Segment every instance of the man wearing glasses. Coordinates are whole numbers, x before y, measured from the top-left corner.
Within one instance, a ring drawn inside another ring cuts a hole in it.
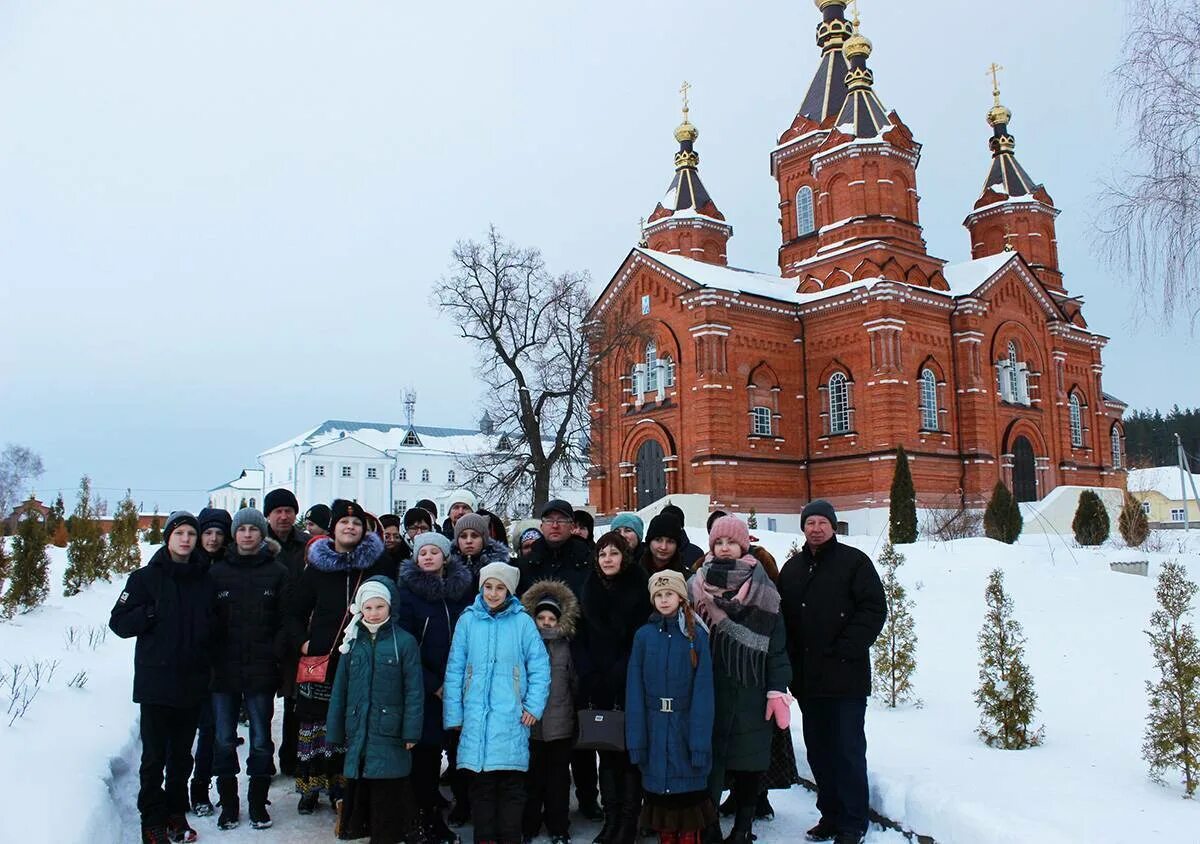
[[[535,582],[546,579],[556,579],[565,582],[578,599],[591,565],[591,552],[586,540],[574,535],[574,510],[569,502],[559,499],[548,501],[540,513],[542,538],[535,541],[528,554],[520,558],[518,565],[521,571],[521,578],[518,588],[519,595]]]

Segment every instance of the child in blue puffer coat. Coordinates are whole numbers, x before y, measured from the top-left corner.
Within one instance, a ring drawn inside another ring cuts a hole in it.
[[[707,789],[711,767],[714,708],[713,675],[707,633],[697,621],[687,600],[687,586],[680,573],[669,569],[650,575],[648,587],[656,613],[636,633],[629,662],[626,689],[626,745],[631,762],[640,767],[645,795],[640,826],[657,831],[661,844],[696,844],[702,831],[716,821],[717,813]]]
[[[541,718],[549,695],[551,664],[534,622],[514,595],[521,574],[518,569],[505,563],[492,563],[480,569],[480,595],[463,613],[455,630],[444,682],[444,727],[461,730],[457,756],[457,767],[475,772],[471,780],[470,797],[475,843],[521,844],[524,801],[524,772],[528,769],[530,728]]]

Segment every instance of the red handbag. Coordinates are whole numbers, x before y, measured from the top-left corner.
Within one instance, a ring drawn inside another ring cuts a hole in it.
[[[327,682],[329,660],[332,654],[332,649],[329,654],[314,656],[305,655],[301,656],[297,667],[296,678],[296,684],[311,683],[323,684]],[[344,630],[347,621],[349,617],[349,603],[342,621],[338,627],[339,633]],[[360,572],[358,583],[355,588],[355,595],[362,581],[362,573]],[[336,637],[334,646],[336,648]]]

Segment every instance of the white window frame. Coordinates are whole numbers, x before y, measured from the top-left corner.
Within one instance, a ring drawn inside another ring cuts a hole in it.
[[[1181,523],[1185,521],[1185,516],[1186,508],[1171,508],[1170,514],[1171,514],[1171,522]]]
[[[1113,425],[1110,432],[1110,442],[1113,467],[1118,469],[1122,467],[1122,460],[1121,437],[1119,428],[1115,425]]]
[[[664,378],[666,387],[674,387],[676,383],[676,364],[672,356],[668,355],[661,359],[663,363]]]
[[[447,478],[447,484],[456,484],[456,471],[452,469],[448,471]]]
[[[393,503],[393,513],[397,515],[403,515],[407,510],[407,499],[395,499]]]
[[[829,431],[831,435],[850,433],[850,417],[849,380],[844,372],[835,372],[829,378],[827,385],[827,390],[829,413]]]
[[[651,297],[648,293],[641,297],[641,312],[643,316],[650,314],[651,306]]]
[[[405,467],[401,467],[397,469],[396,478],[397,481],[407,481],[407,471]]]
[[[1148,517],[1151,513],[1151,503],[1148,501],[1142,501],[1141,505],[1143,513]]]
[[[657,345],[655,340],[651,340],[646,344],[645,351],[645,361],[646,371],[644,392],[656,392],[658,389],[658,370]]]
[[[318,477],[322,478],[326,476],[325,470],[326,466],[319,464],[314,465],[314,477]]]
[[[752,425],[751,430],[753,436],[773,436],[773,421],[771,408],[760,405],[751,408],[751,421]]]
[[[352,466],[348,465],[342,465],[340,468],[340,477],[345,479],[352,478],[353,476]]]
[[[424,468],[421,473],[421,482],[426,483],[430,483],[430,470]]]
[[[935,431],[940,429],[940,424],[937,394],[937,381],[936,376],[930,368],[924,368],[921,373],[920,380],[920,394],[921,428],[925,430]]]
[[[1078,394],[1072,393],[1069,399],[1069,423],[1072,448],[1083,448],[1082,410]]]
[[[367,479],[378,479],[378,472],[376,467],[368,467],[366,475]]]
[[[814,192],[810,186],[803,186],[798,189],[795,199],[795,210],[797,229],[797,237],[802,237],[811,234],[816,230],[815,219]]]

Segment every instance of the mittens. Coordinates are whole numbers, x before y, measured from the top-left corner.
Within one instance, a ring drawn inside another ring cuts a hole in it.
[[[767,701],[766,712],[763,720],[769,720],[773,717],[777,725],[783,729],[787,729],[790,724],[791,713],[789,703],[789,699],[782,697],[769,697]]]

